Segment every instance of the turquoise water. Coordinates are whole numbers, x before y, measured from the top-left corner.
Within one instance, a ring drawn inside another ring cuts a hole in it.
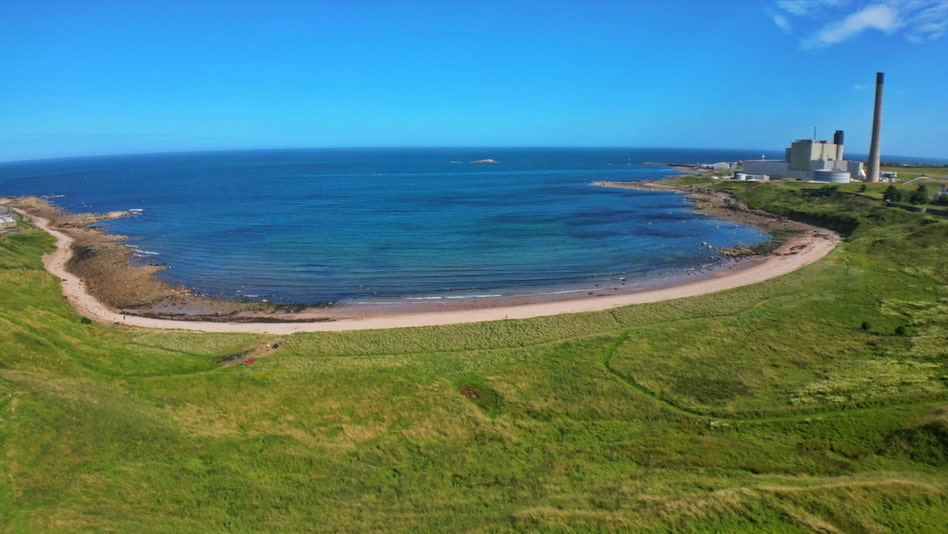
[[[253,151],[100,157],[0,164],[0,195],[38,194],[69,211],[141,210],[140,216],[106,223],[106,230],[127,236],[140,261],[169,266],[159,276],[213,296],[303,304],[397,299],[472,298],[548,292],[701,269],[724,259],[711,257],[703,243],[724,247],[761,242],[769,237],[758,229],[694,213],[680,194],[598,188],[589,184],[598,180],[634,181],[659,178],[674,172],[642,161],[705,162],[759,157],[760,152],[641,149],[451,149],[447,148]],[[490,158],[498,163],[475,163]]]

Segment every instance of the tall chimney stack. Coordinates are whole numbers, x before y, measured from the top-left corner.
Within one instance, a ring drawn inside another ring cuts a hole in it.
[[[880,182],[879,170],[880,164],[880,137],[882,106],[882,101],[884,78],[884,73],[877,72],[873,123],[868,165],[867,180],[871,182]]]

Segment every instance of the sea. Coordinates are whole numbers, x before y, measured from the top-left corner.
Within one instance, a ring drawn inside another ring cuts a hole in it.
[[[126,236],[137,262],[166,266],[158,277],[212,297],[301,305],[490,298],[574,291],[611,284],[640,282],[706,270],[729,261],[718,252],[721,248],[755,244],[771,239],[763,230],[698,213],[682,194],[595,187],[591,182],[653,180],[677,173],[663,164],[729,161],[759,158],[762,151],[592,148],[410,148],[401,149],[345,149],[269,150],[133,155],[0,163],[0,195],[40,195],[70,213],[133,210],[136,216],[99,223],[102,230]]]

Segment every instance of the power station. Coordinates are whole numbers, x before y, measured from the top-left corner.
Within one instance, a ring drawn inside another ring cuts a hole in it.
[[[837,183],[847,183],[853,180],[865,179],[862,162],[844,160],[844,131],[836,130],[832,142],[824,140],[795,140],[785,151],[785,160],[745,160],[744,165],[744,175],[766,176],[772,178],[788,178],[809,181],[817,181]]]
[[[835,183],[847,183],[851,181],[867,181],[878,182],[880,161],[879,142],[881,131],[882,94],[884,74],[880,72],[876,76],[876,87],[871,141],[868,165],[868,173],[863,170],[863,163],[858,161],[847,161],[844,157],[844,131],[838,130],[834,133],[833,141],[810,139],[797,139],[786,149],[784,160],[745,160],[743,172],[735,175],[738,179],[757,178],[786,178],[802,180]]]

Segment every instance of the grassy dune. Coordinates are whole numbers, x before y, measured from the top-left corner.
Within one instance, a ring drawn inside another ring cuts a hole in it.
[[[889,208],[870,198],[798,184],[735,184],[721,184],[753,206],[841,229],[847,241],[826,260],[777,280],[704,297],[591,313],[528,320],[386,331],[298,334],[282,338],[140,330],[84,322],[72,311],[38,258],[53,245],[48,235],[30,230],[0,238],[0,526],[3,531],[513,531],[942,532],[948,514],[948,223]],[[254,357],[253,366],[218,362],[232,355],[235,362]]]

